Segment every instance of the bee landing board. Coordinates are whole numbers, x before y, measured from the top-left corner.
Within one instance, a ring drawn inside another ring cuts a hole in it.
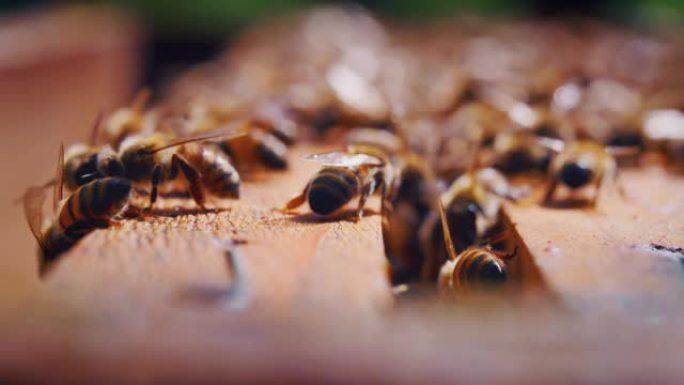
[[[370,213],[357,223],[345,218],[322,219],[303,207],[292,216],[273,211],[300,189],[320,166],[299,158],[304,154],[320,152],[320,148],[298,146],[291,155],[292,170],[260,176],[245,183],[243,199],[225,202],[224,211],[200,213],[191,210],[160,210],[161,215],[140,220],[128,220],[114,227],[90,234],[63,256],[42,284],[44,289],[27,312],[7,321],[3,340],[32,348],[12,355],[13,372],[23,378],[61,381],[67,373],[94,380],[107,373],[123,381],[141,373],[156,379],[222,379],[226,381],[314,381],[335,378],[343,382],[383,381],[444,382],[454,378],[468,378],[478,382],[543,382],[560,378],[557,367],[586,368],[566,375],[587,381],[598,379],[607,367],[632,380],[640,373],[656,373],[664,380],[684,375],[676,362],[681,338],[675,324],[659,326],[638,322],[655,299],[675,305],[683,284],[681,265],[661,251],[657,255],[638,246],[652,242],[675,245],[684,243],[681,226],[683,179],[649,170],[625,172],[624,178],[630,202],[606,194],[596,211],[539,207],[533,204],[506,205],[506,217],[516,225],[515,240],[521,247],[519,258],[511,266],[512,274],[521,287],[548,294],[555,299],[550,307],[513,306],[521,295],[497,307],[481,306],[449,309],[417,304],[390,311],[393,300],[386,276],[379,216]],[[230,238],[247,242],[238,246],[243,259],[249,305],[236,312],[227,301],[231,278],[223,247]],[[597,316],[597,308],[629,302],[617,316]],[[494,372],[476,357],[487,357],[503,364]],[[119,370],[134,361],[141,372]],[[377,198],[368,203],[372,212],[380,209]],[[317,362],[301,371],[301,362]],[[586,351],[587,343],[602,349]],[[33,324],[21,321],[30,313]],[[374,368],[372,373],[354,368]],[[37,361],[43,370],[33,371]],[[57,350],[61,360],[53,360]]]

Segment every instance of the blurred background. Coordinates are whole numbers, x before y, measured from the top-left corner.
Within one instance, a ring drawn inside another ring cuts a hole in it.
[[[412,21],[456,15],[474,15],[488,18],[511,17],[538,18],[597,18],[645,31],[656,29],[679,29],[684,22],[684,0],[607,0],[603,1],[525,0],[434,0],[430,1],[390,0],[346,2],[319,2],[311,0],[200,0],[171,2],[162,0],[56,1],[0,1],[0,120],[3,136],[0,146],[0,162],[6,186],[0,191],[0,205],[3,209],[0,225],[0,240],[5,250],[0,260],[0,281],[13,288],[12,295],[0,294],[0,301],[15,302],[37,284],[35,243],[23,219],[20,206],[12,203],[27,186],[47,181],[54,172],[57,147],[60,141],[69,143],[86,137],[99,111],[112,109],[129,102],[135,90],[144,85],[159,89],[172,78],[194,64],[210,59],[229,46],[231,36],[253,21],[295,12],[319,4],[358,4],[383,17]]]

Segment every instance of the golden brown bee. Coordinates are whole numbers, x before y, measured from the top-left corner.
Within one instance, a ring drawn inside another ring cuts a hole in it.
[[[215,145],[208,143],[197,143],[216,138],[216,136],[211,136],[174,140],[165,135],[157,133],[150,135],[133,135],[124,140],[115,156],[97,166],[106,176],[109,170],[115,170],[134,185],[151,186],[149,209],[153,206],[157,198],[159,184],[176,180],[181,173],[187,182],[190,195],[200,207],[205,208],[205,190],[218,198],[239,198],[240,176],[227,156]]]
[[[107,117],[104,123],[104,128],[100,134],[101,138],[96,138],[111,145],[116,149],[121,142],[129,135],[143,133],[150,133],[154,131],[157,123],[157,119],[155,114],[151,112],[146,113],[145,110],[151,95],[150,89],[144,88],[136,94],[130,106],[119,108]]]
[[[424,261],[419,234],[419,230],[433,208],[433,203],[439,195],[435,184],[436,179],[429,167],[422,157],[410,152],[403,152],[393,157],[392,162],[395,177],[384,201],[382,228],[386,255],[388,259],[390,268],[390,278],[393,284],[398,284],[413,281],[419,278]]]
[[[492,146],[495,156],[495,167],[500,170],[506,173],[513,173],[535,171],[546,171],[551,157],[551,151],[547,148],[541,145],[537,139],[532,133],[525,131],[510,132],[500,132],[496,137]]]
[[[388,160],[391,173],[387,177],[387,193],[383,198],[382,234],[386,257],[388,258],[390,278],[393,284],[405,283],[416,280],[419,276],[423,261],[418,234],[419,228],[432,209],[432,203],[437,198],[436,179],[424,158],[408,149],[402,136],[388,131],[375,128],[357,128],[350,131],[345,138],[347,144],[362,149],[369,154],[378,156]]]
[[[503,175],[491,167],[478,170],[472,170],[458,178],[440,198],[444,205],[448,221],[451,225],[450,230],[450,235],[457,251],[462,251],[480,242],[500,224],[500,210],[504,199],[517,200],[527,194],[527,188],[511,186]],[[421,274],[421,279],[431,281],[437,276],[439,267],[447,260],[447,251],[444,247],[439,213],[433,211],[421,226],[420,233],[422,249],[426,259]]]
[[[46,197],[44,186],[29,188],[23,197],[24,211],[30,228],[41,248],[42,253],[40,267],[41,273],[45,272],[49,266],[60,254],[68,249],[84,236],[95,229],[108,227],[113,218],[122,213],[128,204],[131,190],[131,184],[127,179],[107,177],[91,181],[75,190],[67,199],[62,201],[63,148],[60,148],[60,160],[58,170],[58,176],[54,185],[53,208],[56,215],[48,227],[44,229],[43,222],[42,207]]]
[[[88,143],[77,143],[70,146],[67,150],[64,157],[64,184],[70,191],[74,191],[79,187],[96,179],[104,177],[106,175],[116,175],[113,173],[103,174],[98,168],[98,157],[103,162],[113,154],[111,151],[107,152],[103,151],[96,144],[97,139],[103,115],[99,114],[92,128],[90,139]]]
[[[97,171],[97,156],[100,151],[97,147],[88,145],[84,143],[77,143],[69,147],[65,155],[65,161],[64,168],[65,178],[64,182],[66,187],[72,192],[79,187],[87,183],[104,176]]]
[[[223,151],[229,155],[237,167],[242,169],[260,165],[270,169],[282,170],[287,168],[288,164],[287,155],[287,145],[292,144],[296,138],[298,126],[294,119],[281,107],[270,104],[266,107],[259,108],[252,117],[235,119],[235,112],[228,108],[224,110],[219,106],[196,102],[184,126],[184,133],[193,135],[230,130],[238,126],[248,134],[232,139],[225,139],[217,141]]]
[[[260,165],[270,169],[282,170],[288,168],[287,151],[287,145],[272,131],[270,132],[253,123],[250,123],[246,126],[248,131],[246,135],[230,140],[223,140],[219,142],[221,148],[225,153],[229,155],[239,168],[248,168],[256,165]]]
[[[314,213],[325,216],[333,214],[353,199],[359,197],[356,215],[359,220],[362,216],[367,198],[380,189],[384,197],[387,185],[386,172],[386,161],[378,157],[357,151],[351,147],[347,152],[333,152],[309,155],[305,159],[321,163],[324,167],[312,177],[302,192],[287,202],[283,210],[289,211],[302,205],[308,201],[310,208]]]
[[[606,178],[611,177],[617,182],[618,170],[616,162],[613,155],[638,153],[638,148],[621,147],[617,148],[611,147],[605,147],[593,141],[579,141],[566,144],[564,141],[545,139],[540,141],[558,153],[553,159],[549,168],[548,183],[543,203],[549,204],[552,200],[559,184],[565,185],[572,191],[592,184],[596,187],[589,206],[595,207],[599,196],[600,190]]]
[[[473,292],[500,287],[507,281],[508,275],[505,261],[515,256],[516,252],[509,254],[493,250],[489,247],[471,246],[459,253],[457,252],[452,238],[448,219],[444,207],[440,201],[439,208],[441,225],[448,255],[448,259],[442,266],[439,272],[438,283],[438,289],[442,298],[448,298],[466,295]]]

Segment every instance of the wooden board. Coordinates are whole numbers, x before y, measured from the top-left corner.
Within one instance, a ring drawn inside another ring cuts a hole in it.
[[[657,164],[639,169],[627,169],[622,172],[622,182],[626,195],[622,197],[614,186],[604,186],[597,209],[577,207],[563,207],[563,194],[561,190],[553,207],[545,207],[538,204],[540,196],[525,204],[507,205],[506,212],[510,222],[514,223],[518,233],[534,260],[534,267],[539,273],[547,290],[560,298],[564,304],[576,310],[592,311],[597,308],[650,307],[660,308],[674,306],[684,289],[683,253],[673,249],[681,248],[684,242],[684,179],[681,175],[670,174]],[[577,199],[592,193],[591,188],[574,195]]]
[[[318,166],[299,159],[299,155],[319,150],[305,145],[294,150],[292,172],[261,176],[245,184],[242,200],[225,203],[229,210],[206,214],[186,213],[124,222],[120,226],[91,234],[65,256],[31,295],[0,317],[0,378],[55,383],[78,382],[315,382],[480,383],[675,382],[684,375],[679,359],[684,341],[679,295],[682,285],[681,266],[669,257],[628,247],[648,242],[681,243],[682,179],[653,169],[624,173],[630,201],[617,200],[609,191],[596,212],[576,209],[550,209],[531,204],[506,207],[508,217],[516,224],[517,238],[525,248],[513,268],[524,290],[504,299],[449,306],[426,302],[394,304],[384,274],[379,215],[368,215],[359,224],[344,220],[326,220],[307,214],[287,216],[272,210],[301,188]],[[230,279],[220,242],[233,237],[248,241],[239,247],[249,278],[251,300],[245,311],[231,309],[225,295]]]

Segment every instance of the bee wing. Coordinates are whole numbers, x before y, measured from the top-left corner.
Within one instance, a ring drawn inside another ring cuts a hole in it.
[[[57,167],[54,181],[55,181],[53,188],[53,210],[56,211],[63,197],[64,168],[64,147],[63,143],[60,143],[59,151],[58,156]]]
[[[554,152],[558,153],[562,152],[565,147],[565,141],[559,139],[555,139],[546,137],[536,137],[535,139],[538,144],[543,147]]]
[[[377,157],[366,154],[351,154],[343,152],[330,152],[326,153],[311,154],[304,156],[303,159],[316,162],[326,166],[347,167],[352,167],[364,165],[375,166],[380,166],[385,165],[383,161]]]
[[[458,254],[456,251],[452,237],[450,231],[445,209],[443,204],[442,199],[438,199],[439,203],[439,209],[442,226],[443,234],[450,260],[453,260],[457,258]]]
[[[104,111],[101,110],[96,117],[95,121],[91,129],[91,133],[89,141],[89,144],[93,146],[96,145],[100,134],[100,129],[103,121],[104,115]]]
[[[38,242],[44,248],[44,243],[42,229],[43,220],[42,209],[47,195],[44,188],[41,186],[33,186],[28,188],[23,197],[24,214],[29,225],[31,231]]]

